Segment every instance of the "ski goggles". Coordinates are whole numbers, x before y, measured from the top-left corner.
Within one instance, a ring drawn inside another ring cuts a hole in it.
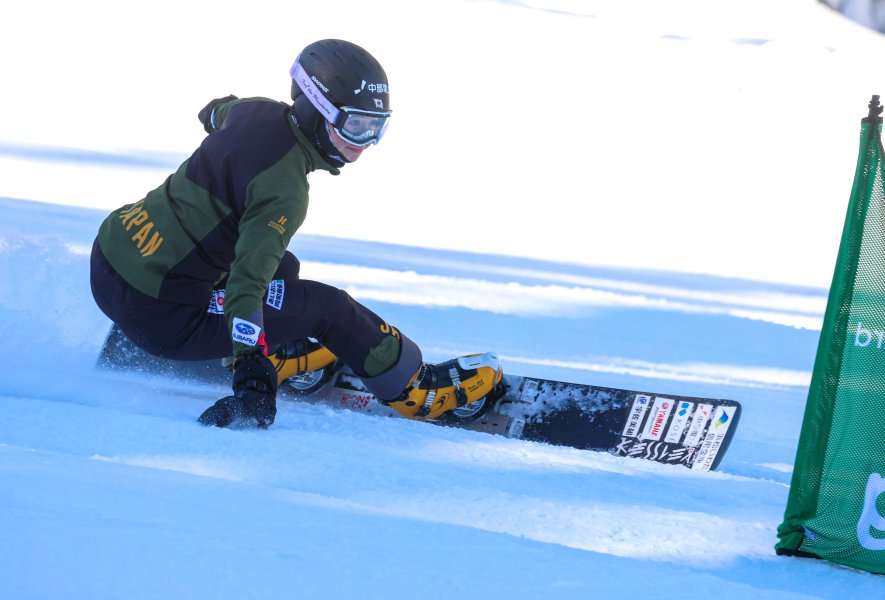
[[[391,111],[373,111],[348,107],[337,107],[327,100],[321,91],[319,85],[310,77],[297,59],[290,71],[290,75],[311,103],[323,116],[335,130],[338,135],[352,145],[362,147],[371,144],[377,144],[383,136],[388,126]]]

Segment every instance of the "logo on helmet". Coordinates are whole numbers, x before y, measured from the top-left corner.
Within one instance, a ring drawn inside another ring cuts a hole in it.
[[[323,92],[327,93],[329,92],[329,88],[320,81],[316,76],[312,75],[311,75],[310,79],[318,85],[323,91]]]
[[[372,93],[376,93],[385,94],[389,93],[389,85],[384,83],[368,83],[362,79],[360,88],[354,90],[354,94],[357,95],[362,91],[366,89]]]

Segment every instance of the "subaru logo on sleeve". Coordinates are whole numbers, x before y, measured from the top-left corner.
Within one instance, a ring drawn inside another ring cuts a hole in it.
[[[232,341],[255,347],[258,344],[261,327],[248,321],[238,318],[234,318],[232,332]]]

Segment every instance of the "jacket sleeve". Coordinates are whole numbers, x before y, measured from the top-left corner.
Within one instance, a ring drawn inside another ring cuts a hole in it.
[[[232,339],[234,357],[256,351],[263,340],[264,331],[263,314],[263,298],[293,234],[301,225],[306,215],[308,196],[307,177],[297,161],[284,160],[255,178],[249,185],[245,210],[239,223],[239,235],[225,293],[225,313]]]

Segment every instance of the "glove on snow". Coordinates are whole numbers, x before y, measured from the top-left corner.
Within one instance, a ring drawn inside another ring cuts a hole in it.
[[[212,425],[220,427],[239,426],[256,424],[260,428],[265,429],[273,424],[276,413],[277,373],[272,363],[262,353],[252,353],[239,358],[234,362],[233,384],[234,395],[220,399],[199,417],[199,422],[205,425]]]
[[[219,105],[229,101],[238,99],[238,97],[234,95],[229,95],[225,97],[213,99],[198,113],[198,117],[204,128],[207,133],[211,133],[215,131],[214,120],[214,109]]]

